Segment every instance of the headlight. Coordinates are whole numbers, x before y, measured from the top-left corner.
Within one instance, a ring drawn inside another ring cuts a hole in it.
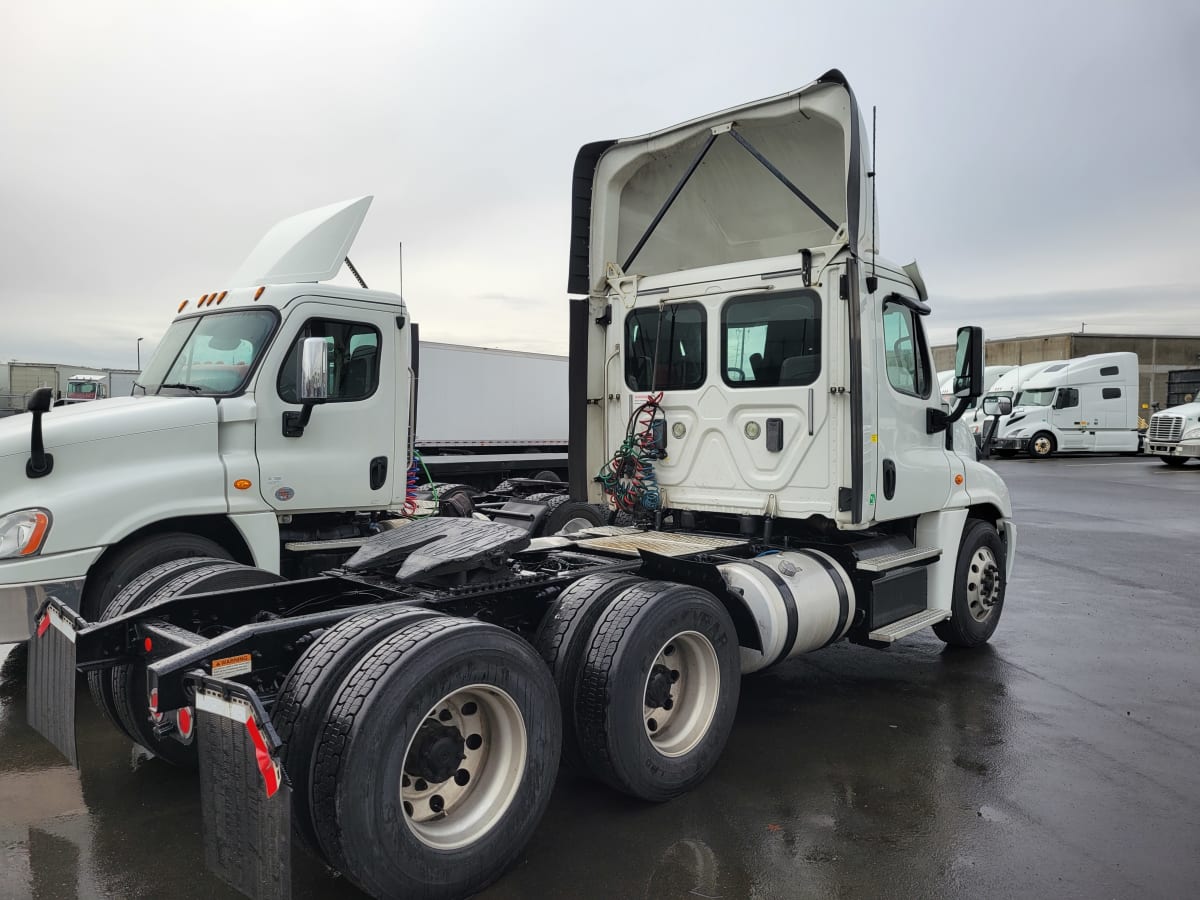
[[[1200,440],[1200,424],[1184,431],[1181,437],[1181,440]]]
[[[17,511],[0,517],[0,558],[23,557],[35,555],[41,548],[51,525],[51,517],[49,511],[35,508]]]

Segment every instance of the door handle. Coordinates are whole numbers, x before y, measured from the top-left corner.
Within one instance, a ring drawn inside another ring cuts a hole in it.
[[[896,470],[894,461],[888,459],[884,459],[882,464],[883,476],[883,491],[885,499],[891,500],[894,496],[896,485]]]
[[[388,457],[376,457],[370,461],[369,470],[370,490],[380,490],[386,482],[388,465]]]

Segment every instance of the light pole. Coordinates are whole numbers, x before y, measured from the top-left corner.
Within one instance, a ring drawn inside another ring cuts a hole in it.
[[[137,368],[139,373],[141,372],[140,357],[140,344],[144,338],[139,336],[136,343],[137,353]]]

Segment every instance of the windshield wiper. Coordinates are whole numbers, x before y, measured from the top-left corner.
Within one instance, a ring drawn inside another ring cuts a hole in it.
[[[182,389],[194,392],[195,393],[201,393],[204,389],[203,387],[184,383],[167,383],[159,385],[159,392],[163,389]]]

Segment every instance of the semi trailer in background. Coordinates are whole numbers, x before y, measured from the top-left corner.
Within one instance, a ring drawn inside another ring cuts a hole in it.
[[[716,767],[736,716],[742,676],[845,639],[876,651],[928,628],[949,645],[975,648],[991,638],[1003,610],[1017,537],[1008,492],[998,474],[980,463],[961,414],[984,390],[982,330],[960,328],[953,410],[943,407],[924,330],[929,300],[917,264],[896,265],[878,256],[865,122],[844,76],[833,70],[802,89],[635,138],[586,144],[575,159],[569,269],[571,505],[624,512],[626,524],[588,524],[580,514],[549,536],[538,528],[542,505],[510,499],[488,519],[432,517],[385,530],[361,543],[351,558],[320,576],[285,582],[275,569],[214,559],[174,558],[130,581],[94,622],[47,589],[29,654],[30,722],[73,762],[76,671],[87,671],[92,697],[124,732],[164,761],[199,767],[206,862],[221,878],[252,898],[287,897],[295,842],[373,897],[453,898],[477,893],[518,857],[547,807],[561,757],[605,785],[642,800],[664,802],[697,786]],[[394,503],[407,458],[405,431],[385,426],[412,418],[404,372],[413,365],[412,319],[398,295],[330,285],[367,209],[363,199],[302,215],[271,232],[230,287],[174,323],[141,380],[151,396],[111,402],[110,452],[133,453],[123,435],[156,417],[155,452],[119,481],[149,509],[164,488],[150,460],[160,461],[176,484],[169,503],[192,502],[217,482],[241,533],[274,529],[306,489],[319,507],[338,490],[360,492],[362,510]],[[56,555],[106,524],[57,514],[80,465],[69,439],[87,416],[68,406],[0,437],[0,473],[10,513],[0,535],[27,576],[53,583]]]
[[[137,375],[137,371],[124,369],[101,369],[49,363],[14,362],[0,363],[0,417],[10,416],[24,411],[34,390],[49,388],[54,392],[54,401],[65,404],[130,395]]]

